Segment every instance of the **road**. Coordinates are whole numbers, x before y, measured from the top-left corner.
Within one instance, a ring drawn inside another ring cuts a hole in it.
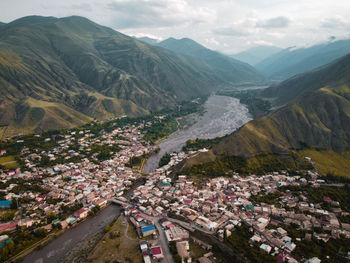
[[[170,263],[175,263],[173,259],[172,255],[170,251],[168,242],[167,241],[164,229],[161,226],[159,222],[160,218],[154,218],[154,222],[159,234],[159,238],[163,251],[164,254],[167,262]]]

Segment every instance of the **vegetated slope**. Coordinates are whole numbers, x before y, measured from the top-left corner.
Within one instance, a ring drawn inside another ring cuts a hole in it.
[[[157,44],[157,45],[173,51],[179,53],[194,57],[201,60],[205,62],[212,67],[219,70],[218,72],[224,79],[234,83],[249,83],[264,82],[265,78],[254,68],[246,63],[242,62],[220,53],[215,51],[213,51],[188,38],[179,39],[169,38]]]
[[[300,97],[308,93],[316,90],[321,87],[330,86],[336,86],[340,83],[350,83],[350,69],[349,56],[346,56],[337,60],[332,63],[309,72],[299,75],[293,77],[280,83],[280,84],[270,87],[261,91],[259,95],[266,98],[270,98],[274,99],[274,104],[278,105],[282,105],[295,100]]]
[[[305,48],[287,48],[267,58],[256,65],[256,68],[268,78],[274,80],[284,80],[295,75],[308,71],[327,64],[333,61],[350,53],[350,40],[340,40],[338,41],[325,43]]]
[[[338,151],[350,151],[350,55],[348,55],[329,66],[303,75],[294,79],[291,83],[298,82],[301,95],[295,100],[267,116],[250,122],[234,133],[226,138],[213,148],[214,153],[219,154],[240,155],[248,157],[260,154],[271,153],[286,153],[293,149],[298,149],[313,148]],[[286,82],[274,88],[278,91],[279,88],[288,90]],[[323,77],[328,74],[327,78]]]
[[[80,17],[55,18],[51,17],[30,16],[19,19],[0,27],[0,85],[1,89],[0,100],[0,123],[11,126],[7,131],[26,132],[51,129],[51,120],[56,122],[55,128],[78,125],[93,118],[105,119],[118,115],[136,115],[145,114],[150,110],[157,110],[163,107],[172,107],[177,101],[188,100],[193,97],[209,94],[219,86],[229,83],[215,69],[202,61],[161,48],[152,46],[117,32],[109,28],[98,25],[87,19]],[[39,116],[33,113],[33,104],[27,101],[36,100],[34,112],[40,112]],[[51,111],[52,107],[70,110],[55,111]]]
[[[268,57],[281,51],[282,49],[278,47],[272,46],[257,46],[236,54],[231,55],[229,56],[233,58],[242,61],[251,65],[254,66]]]

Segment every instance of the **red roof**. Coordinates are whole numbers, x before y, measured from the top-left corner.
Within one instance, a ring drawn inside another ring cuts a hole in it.
[[[148,219],[148,217],[147,216],[140,213],[139,212],[138,216],[144,218],[144,219]]]
[[[326,196],[324,196],[323,199],[324,201],[328,202],[332,201],[330,197]]]
[[[162,254],[162,251],[160,246],[156,247],[151,248],[151,250],[153,255],[157,255]]]
[[[80,209],[73,214],[78,215],[79,215],[87,211],[83,208],[82,208]]]
[[[280,262],[285,262],[286,258],[284,255],[280,254],[276,256],[276,259]]]
[[[15,223],[11,223],[5,224],[0,225],[0,232],[3,231],[14,228],[16,227],[18,223],[16,221]]]

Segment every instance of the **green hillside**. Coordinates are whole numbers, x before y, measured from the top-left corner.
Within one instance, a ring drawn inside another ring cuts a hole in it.
[[[2,92],[0,96],[0,124],[10,126],[6,131],[25,132],[78,125],[94,118],[105,119],[118,115],[126,115],[136,116],[167,107],[172,107],[177,102],[208,94],[222,86],[231,83],[219,70],[198,59],[178,54],[166,49],[152,46],[81,17],[70,17],[62,18],[32,16],[22,18],[2,26],[0,30],[0,85]],[[27,101],[37,100],[37,108]],[[62,111],[50,110],[56,107]],[[55,127],[50,126],[54,119]]]
[[[276,105],[282,105],[295,100],[309,92],[316,90],[322,87],[332,86],[333,87],[341,84],[342,83],[350,83],[350,56],[346,56],[328,65],[317,69],[291,78],[277,85],[268,88],[262,91],[260,95],[267,98],[273,98]]]
[[[345,151],[350,150],[350,87],[345,85],[341,85],[334,88],[323,88],[313,92],[265,117],[252,121],[220,143],[214,149],[216,153],[222,153],[226,152],[232,155],[252,156],[257,154],[270,153],[285,153],[292,149],[301,149],[311,147],[321,149],[332,149],[336,151]]]
[[[213,152],[217,155],[229,155],[250,157],[265,154],[286,154],[293,150],[303,151],[307,149],[313,149],[303,153],[310,155],[324,163],[324,155],[329,156],[329,151],[336,152],[341,155],[344,160],[348,159],[346,153],[350,151],[350,54],[328,66],[305,74],[287,81],[274,88],[278,94],[283,94],[283,91],[289,91],[294,100],[265,117],[254,120],[245,125],[236,132],[225,138],[217,145],[213,148]],[[337,160],[331,160],[336,168]],[[312,151],[320,151],[320,154],[312,153]],[[345,167],[342,161],[341,166]],[[325,167],[321,169],[325,172]],[[298,86],[298,90],[294,89]]]
[[[220,70],[220,73],[223,78],[233,83],[251,83],[262,82],[266,79],[255,69],[251,66],[246,63],[240,61],[215,51],[213,51],[188,38],[179,39],[169,38],[157,44],[157,45],[173,51],[179,53],[197,58],[205,62],[212,67]]]

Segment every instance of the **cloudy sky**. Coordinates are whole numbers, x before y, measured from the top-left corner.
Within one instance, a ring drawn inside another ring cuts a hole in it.
[[[62,0],[58,1],[50,0],[0,0],[0,21],[9,22],[23,16],[32,15],[38,15],[62,17],[73,15],[84,16],[98,23],[111,27],[128,35],[147,36],[160,39],[189,37],[210,48],[227,53],[235,53],[259,45],[274,45],[284,48],[292,46],[305,46],[326,41],[334,35],[337,39],[350,38],[350,1],[346,0],[73,0]]]

